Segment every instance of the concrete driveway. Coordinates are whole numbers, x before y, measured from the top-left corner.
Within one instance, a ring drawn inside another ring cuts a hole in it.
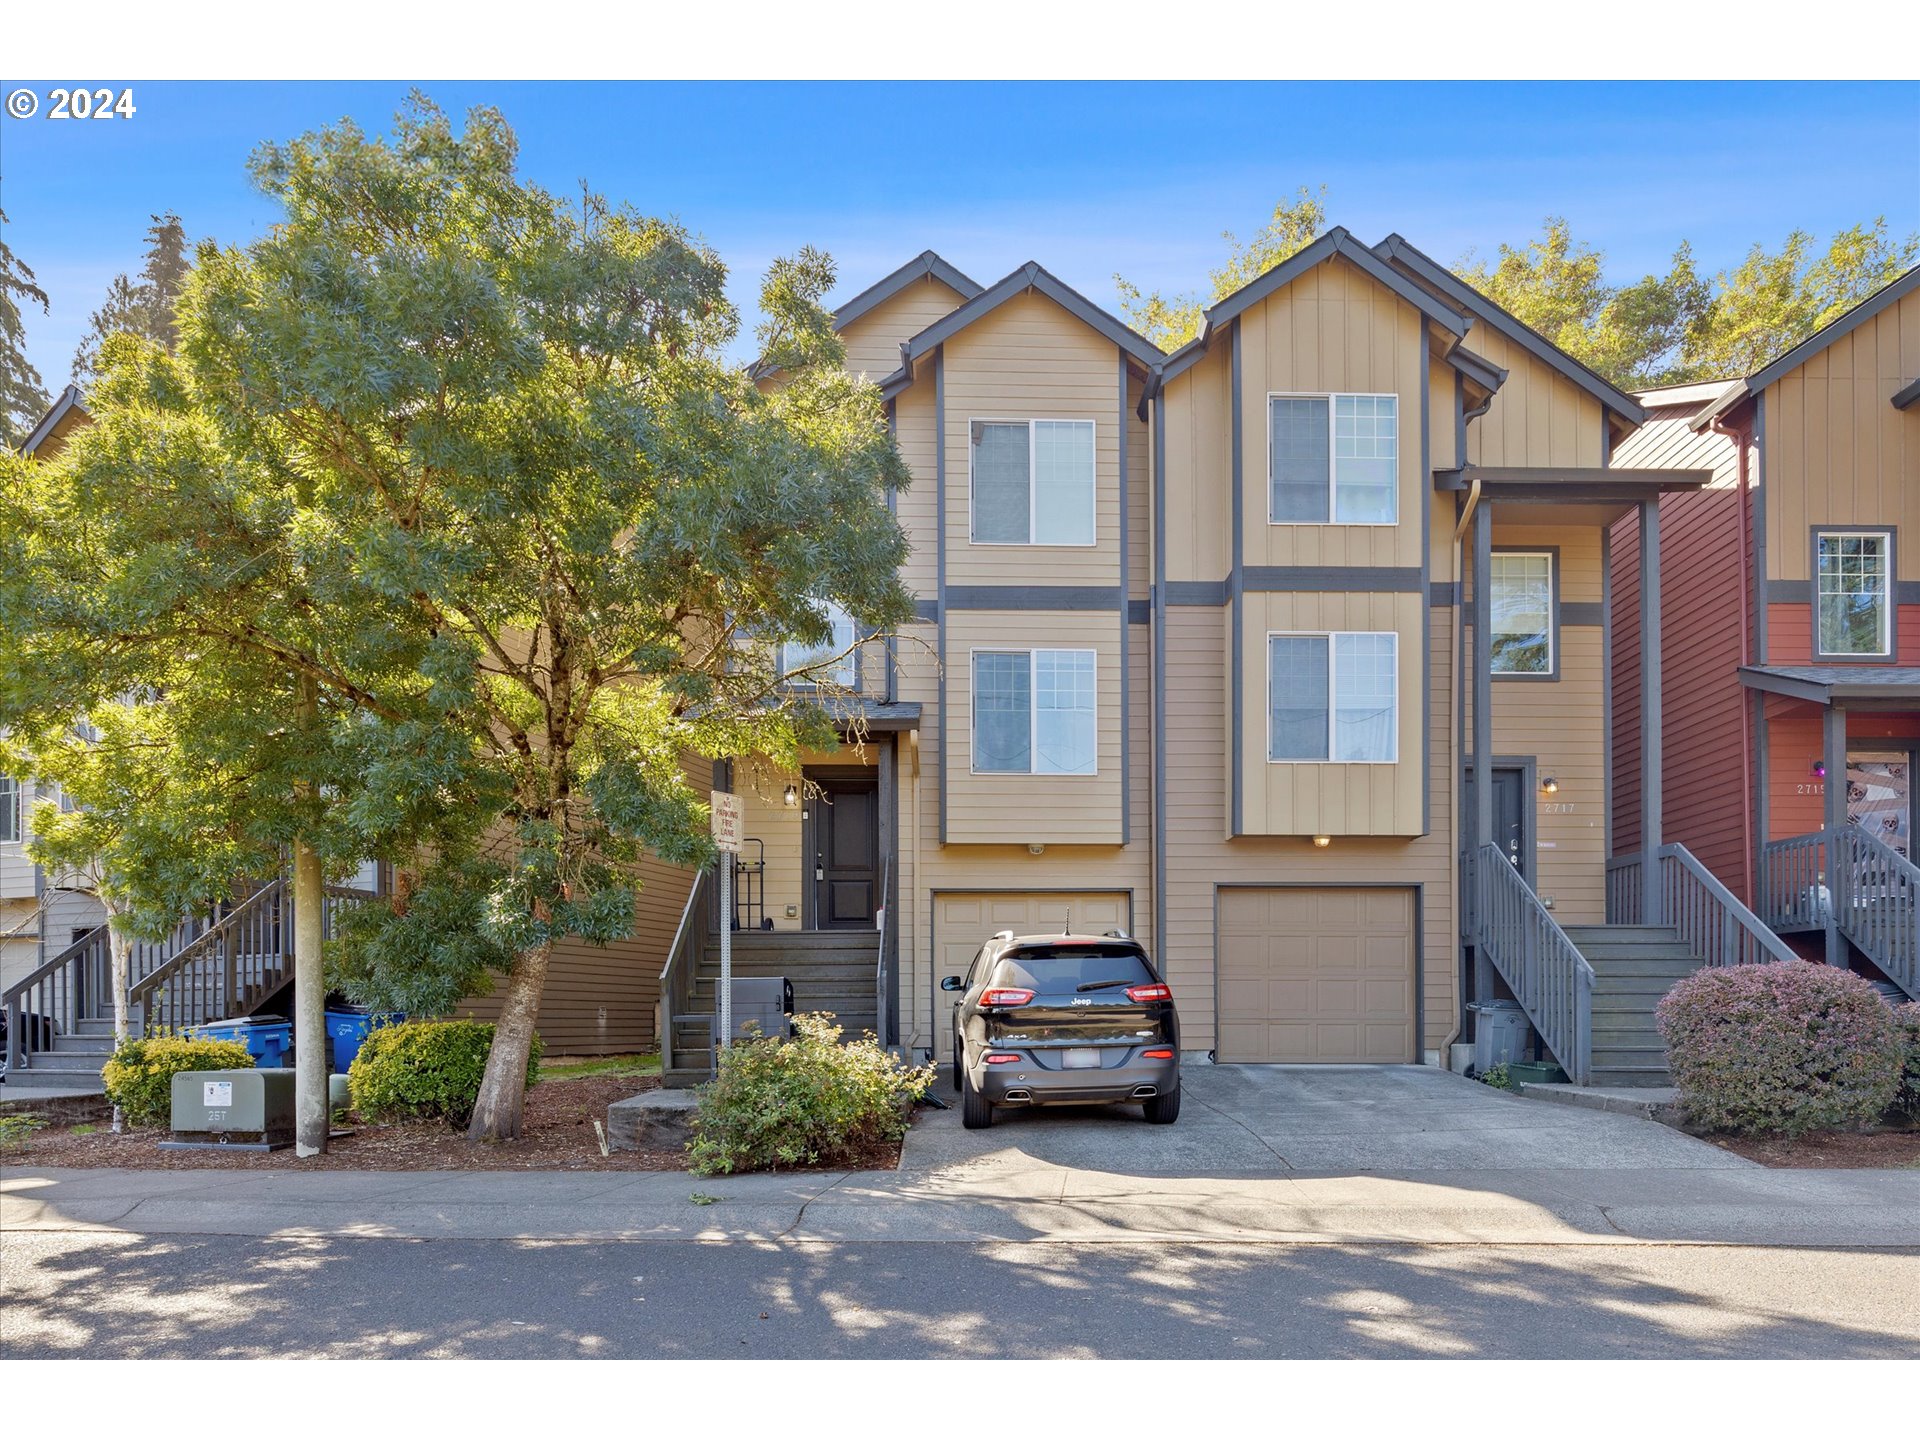
[[[1265,1066],[1191,1065],[1183,1068],[1183,1114],[1174,1126],[1148,1126],[1136,1106],[1000,1110],[989,1131],[965,1131],[956,1110],[923,1111],[907,1141],[902,1170],[930,1171],[1017,1151],[1027,1159],[1071,1169],[1161,1177],[1297,1174],[1403,1174],[1428,1171],[1691,1170],[1752,1168],[1750,1162],[1652,1120],[1517,1097],[1436,1068],[1412,1066]]]

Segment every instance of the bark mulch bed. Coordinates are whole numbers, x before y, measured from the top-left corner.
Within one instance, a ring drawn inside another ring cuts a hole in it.
[[[1871,1132],[1828,1132],[1805,1135],[1798,1138],[1707,1136],[1709,1143],[1771,1168],[1882,1169],[1920,1169],[1920,1128]]]
[[[289,1148],[265,1154],[212,1150],[162,1151],[156,1142],[168,1136],[163,1128],[113,1135],[104,1124],[85,1134],[86,1126],[50,1126],[5,1149],[7,1164],[55,1167],[186,1170],[217,1169],[548,1171],[665,1171],[686,1169],[685,1156],[677,1151],[617,1151],[602,1157],[592,1121],[605,1124],[608,1104],[660,1086],[658,1077],[627,1074],[544,1079],[527,1092],[522,1139],[497,1145],[476,1145],[439,1123],[355,1125],[352,1134],[333,1140],[326,1155],[302,1160]]]

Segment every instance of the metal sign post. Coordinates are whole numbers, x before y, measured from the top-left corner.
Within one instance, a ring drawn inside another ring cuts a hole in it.
[[[745,808],[740,796],[717,790],[710,793],[711,831],[718,852],[720,923],[720,970],[718,1004],[721,1047],[730,1047],[733,1036],[731,983],[731,936],[733,921],[733,883],[734,857],[740,852]]]

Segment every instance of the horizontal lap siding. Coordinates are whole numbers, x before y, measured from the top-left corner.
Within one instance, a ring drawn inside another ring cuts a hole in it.
[[[1825,782],[1813,770],[1823,757],[1824,736],[1820,709],[1808,703],[1775,699],[1768,701],[1769,767],[1769,839],[1782,839],[1811,833],[1823,828]],[[1889,749],[1906,749],[1920,739],[1920,715],[1881,714],[1857,712],[1848,715],[1846,745],[1853,751],[1876,749],[1876,742],[1889,742]]]
[[[1667,494],[1660,501],[1662,575],[1663,840],[1684,844],[1709,870],[1744,899],[1750,894],[1751,866],[1745,830],[1747,703],[1737,672],[1743,656],[1741,622],[1745,607],[1737,449],[1725,435],[1693,432],[1689,423],[1698,406],[1654,407],[1646,424],[1621,444],[1612,460],[1619,467],[1710,468],[1715,479],[1702,491]],[[1641,773],[1639,524],[1637,514],[1620,519],[1612,529],[1612,611],[1614,620],[1613,851],[1628,854],[1640,844]]]
[[[923,276],[852,322],[838,333],[846,352],[845,365],[849,373],[878,381],[900,369],[900,345],[942,318],[964,302],[947,284],[931,276]]]
[[[1606,782],[1605,705],[1602,627],[1567,624],[1563,617],[1559,630],[1560,679],[1548,681],[1494,679],[1491,688],[1494,756],[1534,758],[1539,781],[1551,777],[1560,782],[1557,794],[1528,796],[1536,817],[1538,891],[1553,898],[1556,917],[1563,923],[1598,923],[1604,920],[1604,877],[1609,796]],[[1559,549],[1561,603],[1597,606],[1602,594],[1600,527],[1502,526],[1495,508],[1494,546]]]

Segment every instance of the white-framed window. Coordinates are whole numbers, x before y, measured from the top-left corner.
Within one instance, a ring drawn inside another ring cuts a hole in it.
[[[10,776],[0,775],[0,843],[17,843],[21,841],[21,787],[19,781]]]
[[[1550,676],[1556,673],[1556,622],[1553,573],[1554,557],[1551,552],[1501,551],[1490,556],[1490,668],[1493,674]]]
[[[972,657],[973,772],[986,774],[1093,775],[1097,770],[1096,651],[1088,650],[1039,649],[1035,650],[975,650]]]
[[[1268,762],[1396,763],[1398,756],[1397,664],[1398,636],[1392,632],[1268,633]]]
[[[1815,537],[1816,579],[1816,647],[1820,655],[1889,656],[1893,653],[1892,534],[1886,531],[1821,531]]]
[[[1088,546],[1095,545],[1095,423],[1089,420],[975,420],[970,423],[971,542],[977,544]]]
[[[848,612],[835,602],[827,601],[825,607],[831,627],[830,639],[818,646],[795,641],[784,642],[781,651],[781,671],[793,685],[831,684],[851,689],[857,687],[858,653],[854,648],[858,629]]]
[[[1273,393],[1268,396],[1269,479],[1269,522],[1273,524],[1323,524],[1396,525],[1398,498],[1397,396],[1392,394],[1311,394]]]

